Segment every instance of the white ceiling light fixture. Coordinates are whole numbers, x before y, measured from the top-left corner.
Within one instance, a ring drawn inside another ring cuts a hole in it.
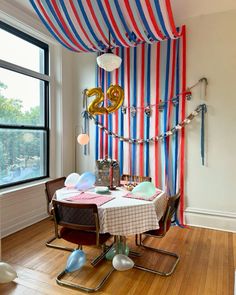
[[[121,58],[113,53],[112,53],[110,41],[110,31],[109,33],[109,47],[107,52],[97,57],[97,62],[98,66],[105,70],[106,71],[110,72],[120,67],[122,60]]]

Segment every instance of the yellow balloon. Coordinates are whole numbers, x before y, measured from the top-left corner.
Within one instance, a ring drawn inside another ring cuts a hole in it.
[[[86,92],[86,94],[88,97],[95,96],[97,97],[89,104],[88,108],[88,112],[93,115],[102,115],[106,113],[107,113],[107,111],[105,107],[100,106],[100,102],[101,104],[104,100],[104,95],[101,88],[99,86],[98,88],[94,88],[88,89]]]
[[[109,99],[112,103],[113,104],[107,107],[107,112],[110,113],[114,112],[119,109],[122,105],[124,100],[124,90],[118,85],[111,85],[107,91],[107,95]]]

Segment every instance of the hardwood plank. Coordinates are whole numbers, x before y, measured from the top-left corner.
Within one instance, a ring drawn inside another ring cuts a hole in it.
[[[132,295],[139,295],[143,294],[156,295],[233,295],[234,283],[234,271],[236,267],[236,234],[225,232],[193,227],[186,228],[172,227],[163,239],[155,239],[151,238],[146,241],[150,246],[162,248],[180,254],[180,261],[173,275],[169,277],[163,277],[135,269],[123,272],[114,271],[107,283],[98,294],[107,295],[125,294]],[[49,220],[45,220],[12,235],[2,240],[2,260],[12,264],[19,276],[15,281],[8,284],[0,285],[0,294],[48,294],[52,295],[75,294],[85,294],[82,292],[62,287],[57,285],[55,279],[58,273],[64,269],[70,252],[47,248],[45,242],[53,233],[53,223]],[[105,261],[95,268],[90,266],[89,261],[100,252],[93,247],[84,247],[88,262],[80,271],[68,274],[68,280],[94,286],[111,266],[111,261]],[[171,259],[157,256],[151,251],[142,251],[142,256],[139,260],[147,266],[153,266],[157,265],[165,269],[170,265]],[[128,243],[130,247],[135,248],[134,237],[129,237]],[[60,244],[69,244],[61,240]]]

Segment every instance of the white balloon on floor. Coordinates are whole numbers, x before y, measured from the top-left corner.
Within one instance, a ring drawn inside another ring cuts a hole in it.
[[[112,261],[112,264],[115,269],[119,271],[123,271],[128,270],[134,267],[134,262],[127,256],[123,254],[118,254],[116,255],[115,255]]]
[[[9,264],[4,262],[0,262],[0,283],[8,283],[12,281],[17,277],[17,273],[16,272]]]

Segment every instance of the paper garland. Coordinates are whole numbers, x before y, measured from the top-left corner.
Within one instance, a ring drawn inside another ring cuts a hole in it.
[[[139,144],[155,142],[164,140],[166,138],[174,134],[187,125],[197,116],[198,116],[201,111],[202,113],[202,117],[207,110],[206,106],[205,104],[201,104],[182,121],[172,128],[164,133],[154,137],[146,139],[134,139],[126,137],[121,136],[114,132],[110,130],[97,120],[96,117],[90,114],[86,111],[83,112],[83,118],[84,116],[85,112],[89,119],[93,120],[95,124],[109,136],[111,136],[120,140],[120,141],[127,142],[133,144]]]

